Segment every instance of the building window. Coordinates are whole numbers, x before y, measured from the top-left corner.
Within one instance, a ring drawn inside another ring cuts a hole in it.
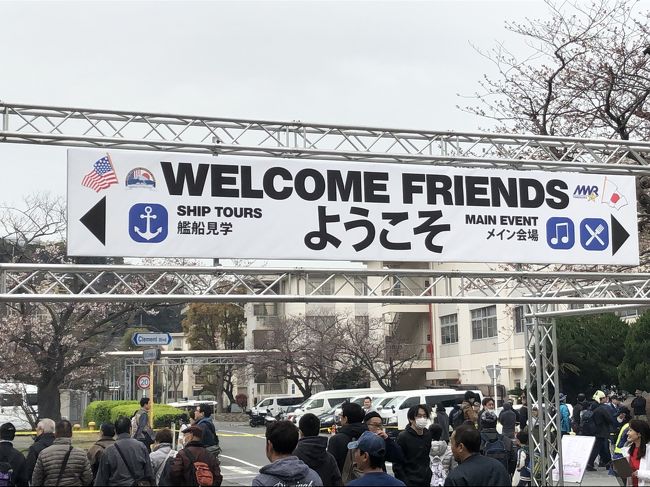
[[[497,329],[496,306],[487,307],[471,310],[472,336],[473,341],[497,336]]]
[[[515,333],[523,333],[525,324],[524,315],[524,306],[518,306],[514,308],[514,317]]]
[[[332,276],[328,276],[308,275],[306,282],[306,290],[307,294],[318,295],[334,295],[334,278],[329,278]]]
[[[362,296],[368,295],[368,287],[367,278],[355,276],[352,280],[352,285],[354,289],[354,295],[364,295]]]
[[[452,315],[440,316],[441,332],[441,342],[444,346],[444,344],[458,343],[458,321],[457,314],[450,314]]]

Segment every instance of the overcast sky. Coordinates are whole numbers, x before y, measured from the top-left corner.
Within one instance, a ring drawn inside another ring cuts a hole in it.
[[[504,20],[545,14],[541,1],[315,2],[306,1],[224,2],[13,2],[0,0],[4,51],[0,63],[0,99],[9,102],[62,106],[134,110],[211,116],[272,119],[441,130],[475,130],[487,123],[456,109],[457,103],[466,103],[456,93],[471,95],[478,87],[477,81],[493,68],[473,49],[472,44],[487,48],[502,40],[516,51],[521,41],[505,32]],[[15,202],[30,192],[47,190],[65,195],[65,149],[0,143],[0,157],[5,173],[0,180],[0,201]]]

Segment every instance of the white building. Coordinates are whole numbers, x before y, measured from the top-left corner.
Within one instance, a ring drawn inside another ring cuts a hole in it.
[[[503,369],[499,381],[507,390],[525,386],[523,321],[521,308],[504,305],[406,304],[343,303],[339,304],[267,303],[246,305],[247,328],[246,349],[263,348],[269,332],[285,318],[294,315],[305,315],[344,313],[353,316],[367,315],[372,318],[382,318],[386,323],[386,339],[396,336],[413,347],[418,356],[409,373],[402,382],[403,388],[418,388],[428,385],[485,384],[491,383],[485,366],[497,364]],[[370,277],[368,283],[357,277],[352,283],[325,281],[325,277],[310,273],[305,280],[292,279],[279,283],[276,291],[281,294],[314,292],[322,294],[333,294],[335,289],[345,286],[359,294],[380,284],[379,277]],[[259,398],[278,393],[297,393],[295,386],[268,373],[260,373],[249,382],[249,396]],[[448,270],[470,270],[485,269],[486,265],[368,262],[367,269],[398,268]],[[425,290],[429,283],[424,277],[404,282],[397,281],[381,283],[382,288],[393,296],[403,294],[408,286],[408,293]],[[449,290],[435,289],[439,294],[447,294]]]

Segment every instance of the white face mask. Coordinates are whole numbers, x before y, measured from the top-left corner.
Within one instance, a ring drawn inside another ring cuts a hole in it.
[[[417,429],[423,429],[427,427],[428,421],[426,418],[416,418],[416,421],[415,421]]]
[[[618,424],[619,423],[623,423],[624,419],[624,418],[617,417]]]

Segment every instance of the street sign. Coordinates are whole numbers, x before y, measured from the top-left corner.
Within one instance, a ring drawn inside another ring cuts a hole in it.
[[[136,346],[156,346],[169,345],[173,339],[169,333],[135,333],[132,337],[132,343]]]
[[[149,375],[145,374],[138,376],[136,382],[138,388],[144,390],[148,389],[150,386],[150,379]]]
[[[486,366],[486,369],[489,375],[491,380],[494,380],[500,376],[501,371],[501,367],[502,366],[494,364],[496,365],[490,365]]]
[[[109,390],[119,390],[121,387],[119,382],[117,381],[111,381],[109,384]]]
[[[155,361],[160,359],[161,357],[161,353],[160,349],[156,348],[149,348],[151,349],[147,349],[143,350],[143,360],[147,362],[155,362]]]
[[[212,156],[80,149],[68,149],[68,255],[77,256],[234,258],[378,261],[476,262],[639,265],[639,247],[637,225],[636,185],[634,176],[505,169],[450,167],[441,165],[326,161],[220,155],[217,162]]]

